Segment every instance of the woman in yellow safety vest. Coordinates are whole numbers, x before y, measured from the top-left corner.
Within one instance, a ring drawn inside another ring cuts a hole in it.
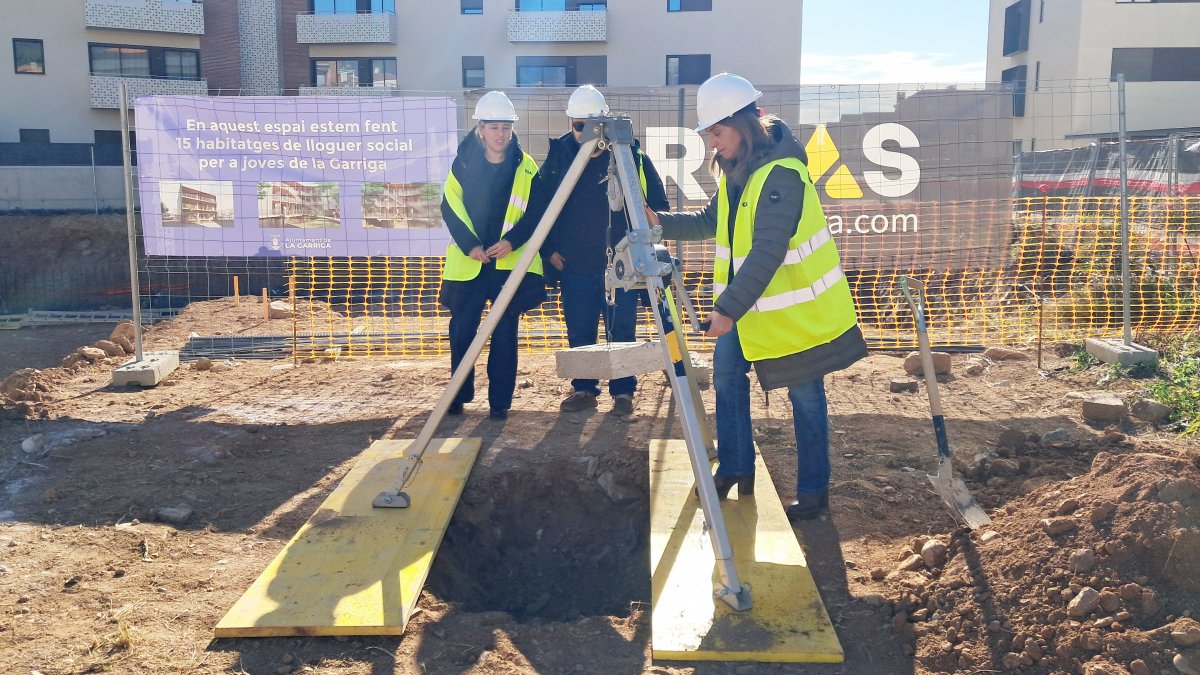
[[[492,90],[479,99],[473,116],[478,123],[460,144],[444,189],[440,213],[453,241],[448,243],[439,302],[450,312],[449,333],[452,373],[458,366],[475,337],[487,302],[494,302],[520,256],[521,249],[532,234],[548,200],[534,160],[522,150],[511,128],[518,118],[513,105],[504,93]],[[546,298],[540,258],[536,257],[491,335],[487,366],[490,419],[505,420],[512,403],[517,371],[517,334],[520,314],[539,305]],[[474,399],[474,375],[472,371],[450,405],[448,415],[462,415],[464,404]]]
[[[718,496],[724,499],[735,484],[741,496],[753,493],[755,460],[750,411],[749,367],[753,364],[763,389],[786,387],[792,406],[797,448],[796,500],[786,509],[790,521],[814,519],[827,507],[830,473],[827,401],[822,376],[846,367],[867,354],[848,283],[807,167],[807,154],[786,123],[773,116],[764,116],[756,101],[762,94],[741,76],[722,72],[700,85],[695,99],[700,131],[706,131],[714,153],[709,166],[720,185],[704,210],[690,213],[647,213],[652,224],[661,224],[665,238],[692,240],[716,238],[713,286],[714,303],[706,335],[718,338],[713,352],[718,466],[715,477]]]

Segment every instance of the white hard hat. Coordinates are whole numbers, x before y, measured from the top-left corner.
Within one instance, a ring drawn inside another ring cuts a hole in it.
[[[696,106],[698,121],[697,131],[702,131],[756,101],[763,94],[746,79],[738,75],[727,73],[720,73],[709,78],[698,89],[696,95]]]
[[[605,115],[609,114],[609,108],[602,93],[589,83],[577,88],[570,96],[566,110],[567,117],[577,119],[585,118],[590,116]]]
[[[477,103],[473,119],[481,121],[501,121],[514,122],[519,119],[515,111],[514,105],[508,97],[502,91],[489,91],[481,97]]]

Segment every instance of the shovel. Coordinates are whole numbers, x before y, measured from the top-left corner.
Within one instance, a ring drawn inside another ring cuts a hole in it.
[[[962,480],[955,475],[948,443],[939,391],[926,327],[924,287],[923,282],[905,277],[900,277],[900,286],[914,315],[919,349],[926,381],[939,458],[937,475],[926,475],[935,490],[950,507],[958,518],[973,530],[990,524],[990,519],[979,505]]]

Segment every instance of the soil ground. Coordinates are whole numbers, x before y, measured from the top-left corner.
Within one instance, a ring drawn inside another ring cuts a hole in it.
[[[1095,371],[1072,372],[1069,360],[1047,354],[1041,374],[1031,360],[995,362],[980,376],[964,375],[961,355],[940,387],[959,469],[994,522],[986,531],[961,531],[924,476],[937,466],[926,393],[890,393],[889,380],[904,376],[901,354],[876,354],[828,378],[835,476],[829,515],[795,527],[847,656],[839,665],[661,662],[650,658],[647,472],[649,439],[682,436],[663,375],[643,376],[632,422],[597,411],[560,415],[556,406],[570,386],[554,376],[553,354],[523,355],[517,400],[507,422],[488,420],[485,402],[468,405],[466,415],[442,422],[438,437],[479,436],[484,443],[405,637],[213,639],[215,624],[375,439],[415,437],[448,380],[448,358],[221,361],[210,371],[184,365],[156,389],[112,387],[111,370],[120,359],[16,373],[8,382],[0,464],[0,672],[23,673],[561,673],[1164,673],[1189,672],[1200,584],[1200,453],[1194,443],[1132,420],[1106,430],[1085,421],[1070,392],[1097,388]],[[190,305],[181,315],[146,331],[147,349],[180,347],[190,331],[217,335],[257,329],[257,310],[218,300]],[[754,392],[755,433],[778,492],[786,498],[794,492],[794,440],[786,398]],[[17,364],[44,366],[96,337],[95,328],[0,331],[5,372]],[[605,473],[639,497],[614,501],[596,478]],[[169,523],[160,509],[185,505],[193,511],[183,522]],[[1139,384],[1119,380],[1109,387],[1129,398]]]

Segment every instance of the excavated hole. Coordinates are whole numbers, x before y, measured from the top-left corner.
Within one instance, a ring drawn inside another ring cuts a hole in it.
[[[520,621],[568,620],[590,616],[628,616],[632,603],[650,601],[647,477],[644,456],[608,464],[582,458],[500,468],[506,461],[502,452],[491,468],[477,467],[456,509],[427,580],[427,588],[439,598],[467,611],[505,611]]]

